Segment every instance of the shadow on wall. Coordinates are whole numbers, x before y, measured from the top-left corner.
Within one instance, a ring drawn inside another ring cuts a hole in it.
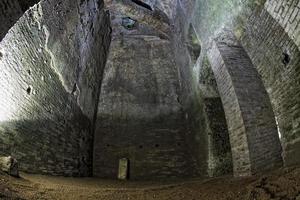
[[[106,59],[106,54],[110,41],[109,18],[103,8],[102,1],[98,1],[100,5],[87,3],[91,1],[65,0],[58,4],[56,0],[43,1],[25,13],[0,43],[0,138],[1,144],[0,153],[11,154],[21,161],[21,169],[30,172],[58,175],[82,175],[87,176],[91,174],[92,138],[92,129],[94,114],[98,99],[100,80]],[[66,81],[70,82],[71,90],[66,85]],[[10,6],[13,1],[9,0]]]
[[[71,176],[87,176],[91,175],[92,163],[92,138],[90,122],[88,118],[80,114],[68,119],[66,116],[52,116],[54,120],[44,119],[28,119],[13,120],[5,122],[0,122],[0,150],[2,155],[8,156],[10,155],[18,159],[20,165],[20,169],[25,172],[32,173]]]

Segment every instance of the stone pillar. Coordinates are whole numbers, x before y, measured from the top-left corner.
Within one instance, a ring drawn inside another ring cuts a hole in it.
[[[250,59],[247,54],[231,32],[225,30],[218,38],[213,41],[212,47],[209,51],[208,54],[217,83],[226,116],[229,132],[232,151],[234,174],[237,176],[251,175],[257,172],[273,168],[282,165],[281,151],[281,147],[275,121],[274,115],[269,98],[261,80]]]

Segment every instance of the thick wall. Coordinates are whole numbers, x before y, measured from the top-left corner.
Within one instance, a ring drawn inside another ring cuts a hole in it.
[[[145,19],[145,15],[148,11],[134,6],[138,11],[132,11],[126,14],[117,7],[110,7],[113,31],[113,37],[107,64],[105,70],[99,103],[94,148],[94,176],[117,178],[119,159],[128,158],[130,162],[130,179],[152,179],[157,178],[192,177],[198,174],[197,165],[188,148],[189,144],[185,141],[186,129],[184,114],[179,99],[180,91],[177,67],[174,58],[172,41],[163,37],[160,33],[160,27],[169,25],[164,23],[154,25],[151,23],[152,19]],[[122,19],[129,15],[136,21],[132,29],[126,29],[122,24]],[[149,18],[153,16],[148,14]]]
[[[205,117],[205,109],[203,99],[198,89],[196,76],[194,76],[194,66],[202,48],[195,37],[194,29],[190,22],[190,20],[186,15],[185,10],[180,1],[176,1],[174,14],[171,23],[174,24],[172,41],[175,61],[177,66],[180,91],[178,100],[182,107],[182,109],[185,114],[186,133],[185,135],[186,140],[189,145],[187,147],[192,155],[196,158],[199,170],[201,176],[208,176],[208,146],[207,125]]]
[[[196,3],[192,21],[198,36],[203,43],[203,49],[201,57],[204,58],[210,42],[224,27],[231,29],[235,34],[237,38],[241,40],[243,47],[247,52],[265,87],[271,102],[278,126],[283,152],[284,161],[286,165],[292,165],[300,163],[298,154],[300,150],[299,145],[299,105],[299,97],[298,92],[299,84],[299,78],[298,74],[299,62],[300,22],[299,1],[278,0],[256,1],[237,1],[233,0],[225,1],[211,1],[197,0]],[[204,64],[204,59],[200,60],[200,72],[205,71]],[[206,93],[212,94],[208,87],[202,87]],[[200,74],[200,79],[200,84],[203,81]]]
[[[95,111],[97,107],[101,79],[105,61],[107,49],[110,41],[109,18],[103,10],[103,2],[95,0],[75,1],[43,1],[24,14],[24,15],[9,32],[0,44],[0,65],[1,71],[0,86],[0,138],[1,154],[11,155],[17,158],[20,164],[20,168],[26,172],[41,173],[56,175],[80,175],[84,176],[91,175],[92,159],[93,124]]]
[[[282,165],[281,149],[274,116],[270,101],[262,82],[249,57],[243,48],[230,31],[224,31],[214,42],[212,47],[209,51],[209,58],[215,75],[226,116],[231,144],[234,170],[235,175],[248,175],[277,167]]]
[[[283,156],[286,165],[300,164],[299,154],[300,150],[300,106],[299,108],[300,90],[299,84],[300,76],[300,59],[299,44],[298,40],[300,36],[299,29],[299,6],[287,1],[268,1],[265,6],[265,9],[259,10],[253,13],[248,22],[241,40],[251,59],[260,75],[267,90],[277,119],[284,152]],[[294,24],[297,24],[296,29]]]

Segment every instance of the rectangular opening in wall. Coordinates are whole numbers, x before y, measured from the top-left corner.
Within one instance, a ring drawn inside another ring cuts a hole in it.
[[[125,158],[123,158],[119,160],[119,164],[118,177],[119,180],[127,180],[129,177],[129,159]]]

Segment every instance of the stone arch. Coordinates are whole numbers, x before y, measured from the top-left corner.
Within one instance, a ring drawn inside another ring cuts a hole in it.
[[[268,95],[261,80],[250,59],[241,45],[230,31],[224,31],[212,42],[212,46],[208,54],[217,83],[224,109],[228,126],[232,152],[234,173],[237,176],[251,175],[258,172],[274,168],[282,165],[281,148],[274,115]]]

